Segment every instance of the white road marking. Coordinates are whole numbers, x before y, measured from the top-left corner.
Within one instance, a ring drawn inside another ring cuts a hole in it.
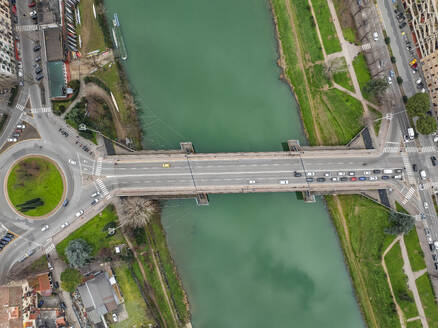
[[[413,195],[415,191],[416,190],[412,187],[411,187],[408,192],[407,192],[403,201],[402,202],[403,205],[405,205]]]
[[[100,176],[101,174],[102,169],[103,159],[102,157],[99,157],[97,161],[95,172],[96,177],[97,176]]]

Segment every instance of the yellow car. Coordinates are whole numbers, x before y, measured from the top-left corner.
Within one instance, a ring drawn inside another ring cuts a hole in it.
[[[170,167],[170,163],[163,163],[162,166],[164,168],[169,168]]]

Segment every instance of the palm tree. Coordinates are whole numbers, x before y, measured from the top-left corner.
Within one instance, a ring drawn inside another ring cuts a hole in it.
[[[122,225],[127,225],[133,228],[138,228],[143,227],[149,222],[153,215],[159,211],[159,206],[158,202],[153,200],[147,199],[143,197],[126,197],[122,199],[122,206],[124,214],[121,219],[122,221]]]

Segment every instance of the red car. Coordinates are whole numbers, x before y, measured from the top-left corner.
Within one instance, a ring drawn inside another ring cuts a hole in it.
[[[33,2],[29,3],[28,7],[30,7],[30,8],[35,6],[36,4],[36,2],[35,1],[31,1]]]
[[[357,178],[356,177],[352,177],[351,176],[350,181],[357,181]]]

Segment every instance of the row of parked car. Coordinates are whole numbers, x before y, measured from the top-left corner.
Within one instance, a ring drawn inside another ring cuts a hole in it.
[[[26,127],[25,124],[18,124],[15,129],[11,136],[12,137],[7,138],[7,141],[10,142],[17,142],[18,139],[21,134]]]
[[[0,240],[0,251],[10,243],[16,236],[13,234],[9,232],[7,232]]]

